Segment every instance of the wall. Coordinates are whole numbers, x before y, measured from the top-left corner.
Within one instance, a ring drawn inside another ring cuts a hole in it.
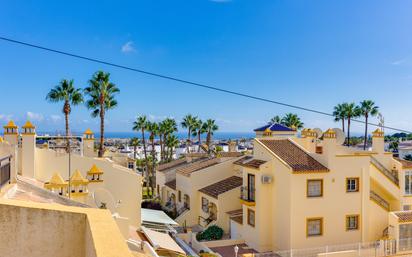
[[[94,256],[89,252],[85,256],[85,242],[86,220],[86,215],[82,214],[66,212],[52,211],[40,209],[25,208],[0,204],[0,229],[3,233],[0,233],[0,256],[27,257],[25,256],[38,257],[56,256],[63,257],[68,257],[77,256],[75,257]]]
[[[95,164],[104,171],[102,178],[104,182],[89,183],[89,195],[98,188],[103,188],[110,191],[116,201],[120,200],[121,202],[119,206],[116,210],[121,216],[129,218],[131,225],[140,226],[141,219],[140,216],[140,205],[142,196],[141,187],[142,176],[130,170],[115,164],[109,160],[89,157],[83,157],[73,154],[71,156],[71,168],[73,173],[77,168],[85,178],[88,170]],[[44,182],[49,181],[54,172],[59,172],[63,179],[68,180],[68,155],[56,153],[54,150],[36,148],[36,179]]]

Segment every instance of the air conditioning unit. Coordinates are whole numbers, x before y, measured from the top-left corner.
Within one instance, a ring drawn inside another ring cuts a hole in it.
[[[261,180],[262,184],[268,184],[272,183],[272,176],[266,175],[262,175]]]

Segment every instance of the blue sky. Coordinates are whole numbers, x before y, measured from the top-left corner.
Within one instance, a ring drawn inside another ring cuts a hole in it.
[[[412,1],[292,1],[211,0],[107,1],[14,1],[0,1],[0,35],[72,52],[223,88],[330,112],[335,104],[345,101],[375,100],[380,107],[387,125],[411,130],[412,118],[409,108],[412,79],[412,17],[410,13]],[[101,69],[109,72],[121,91],[118,97],[120,107],[107,113],[107,131],[130,131],[131,123],[137,115],[145,114],[155,121],[170,116],[179,119],[187,113],[217,120],[221,131],[250,131],[266,122],[272,116],[292,112],[298,113],[307,127],[339,127],[330,118],[184,85],[102,65],[87,62],[6,43],[0,41],[0,123],[5,123],[9,117],[21,124],[29,117],[43,131],[55,131],[64,129],[61,105],[48,103],[44,99],[48,91],[63,78],[74,79],[76,87],[85,87],[93,72]],[[88,127],[97,130],[99,121],[90,117],[90,112],[83,106],[73,108],[71,119],[73,131],[81,131]],[[353,125],[354,131],[362,131],[361,125]]]

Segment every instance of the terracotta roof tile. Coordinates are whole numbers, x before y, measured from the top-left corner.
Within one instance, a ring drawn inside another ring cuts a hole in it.
[[[261,165],[267,162],[267,161],[257,159],[253,159],[249,161],[243,163],[242,166],[252,168],[258,169]]]
[[[242,186],[243,182],[242,178],[237,176],[233,176],[228,178],[227,178],[205,187],[199,190],[201,192],[212,197],[216,198],[221,194],[236,188]]]
[[[176,172],[183,175],[188,176],[190,176],[191,173],[217,164],[220,163],[220,159],[218,158],[213,158],[211,159],[205,160],[193,163],[184,167],[177,169]]]
[[[394,212],[394,213],[398,218],[398,222],[401,223],[412,222],[412,211],[402,211],[398,212]]]
[[[249,156],[245,156],[235,161],[234,164],[241,165],[245,162],[253,158],[253,156],[247,155]]]
[[[172,189],[176,190],[176,179],[170,181],[165,183],[165,185]]]
[[[403,168],[412,168],[412,161],[410,161],[398,158],[394,158],[401,163]]]
[[[311,156],[288,139],[284,139],[280,140],[257,140],[268,148],[272,152],[285,162],[292,168],[293,172],[328,172],[329,170],[323,165],[316,160]]]
[[[184,158],[180,159],[174,160],[173,161],[163,164],[159,165],[157,168],[158,171],[161,171],[169,169],[180,165],[184,163],[186,163],[186,159]]]

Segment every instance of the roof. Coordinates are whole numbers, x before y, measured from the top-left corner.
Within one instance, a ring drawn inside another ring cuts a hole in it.
[[[33,124],[31,122],[27,120],[26,123],[21,127],[24,128],[35,128]]]
[[[235,161],[234,164],[241,165],[245,162],[253,158],[253,156],[247,155],[249,156],[245,156]]]
[[[185,255],[185,252],[180,247],[173,239],[169,234],[159,232],[143,227],[141,229],[151,244],[155,249],[159,250],[159,248],[162,249],[168,250],[173,252],[178,253]]]
[[[11,120],[7,123],[8,124],[3,127],[5,128],[17,128],[17,125],[13,122],[15,121]]]
[[[307,153],[288,139],[278,140],[269,140],[255,139],[261,143],[265,146],[273,153],[286,163],[292,168],[293,172],[326,172],[330,171],[324,166]]]
[[[258,169],[261,165],[267,162],[267,161],[262,160],[258,159],[253,159],[249,161],[247,161],[245,162],[240,165],[245,167]]]
[[[394,158],[401,163],[403,168],[412,168],[412,161],[410,161],[398,158]]]
[[[398,222],[401,223],[412,222],[412,211],[402,211],[398,212],[394,212],[394,213],[398,218]]]
[[[161,224],[176,225],[178,225],[178,223],[177,223],[161,210],[156,210],[144,208],[141,208],[141,222],[149,222]]]
[[[64,181],[60,174],[56,172],[52,175],[52,176],[49,182],[49,184],[56,185],[67,185],[68,183]]]
[[[165,183],[165,185],[172,189],[176,190],[176,179],[170,181]]]
[[[286,132],[289,131],[295,131],[295,130],[284,125],[277,123],[271,123],[261,127],[254,130],[256,132],[261,132],[266,131],[268,130],[273,132],[278,131]]]
[[[93,165],[89,171],[87,173],[88,175],[99,174],[103,174],[104,172],[94,164]]]
[[[84,134],[88,135],[92,135],[93,133],[89,127],[84,133]]]
[[[218,158],[211,158],[213,159],[208,159],[206,160],[193,163],[181,168],[177,169],[176,172],[183,175],[188,176],[193,172],[209,167],[214,165],[220,163],[220,159]]]
[[[163,164],[159,165],[157,169],[157,171],[162,171],[170,169],[178,166],[184,163],[186,163],[186,159],[185,158],[181,158],[181,159],[174,160],[170,162]]]
[[[71,183],[76,184],[87,184],[90,182],[82,176],[79,170],[76,170],[71,177]]]
[[[238,187],[242,186],[243,182],[243,178],[236,176],[232,176],[230,177],[205,187],[199,190],[201,192],[212,197],[217,198],[219,195],[229,191]]]
[[[243,153],[239,152],[220,152],[219,151],[218,156],[223,158],[234,157],[238,157],[243,156]]]

